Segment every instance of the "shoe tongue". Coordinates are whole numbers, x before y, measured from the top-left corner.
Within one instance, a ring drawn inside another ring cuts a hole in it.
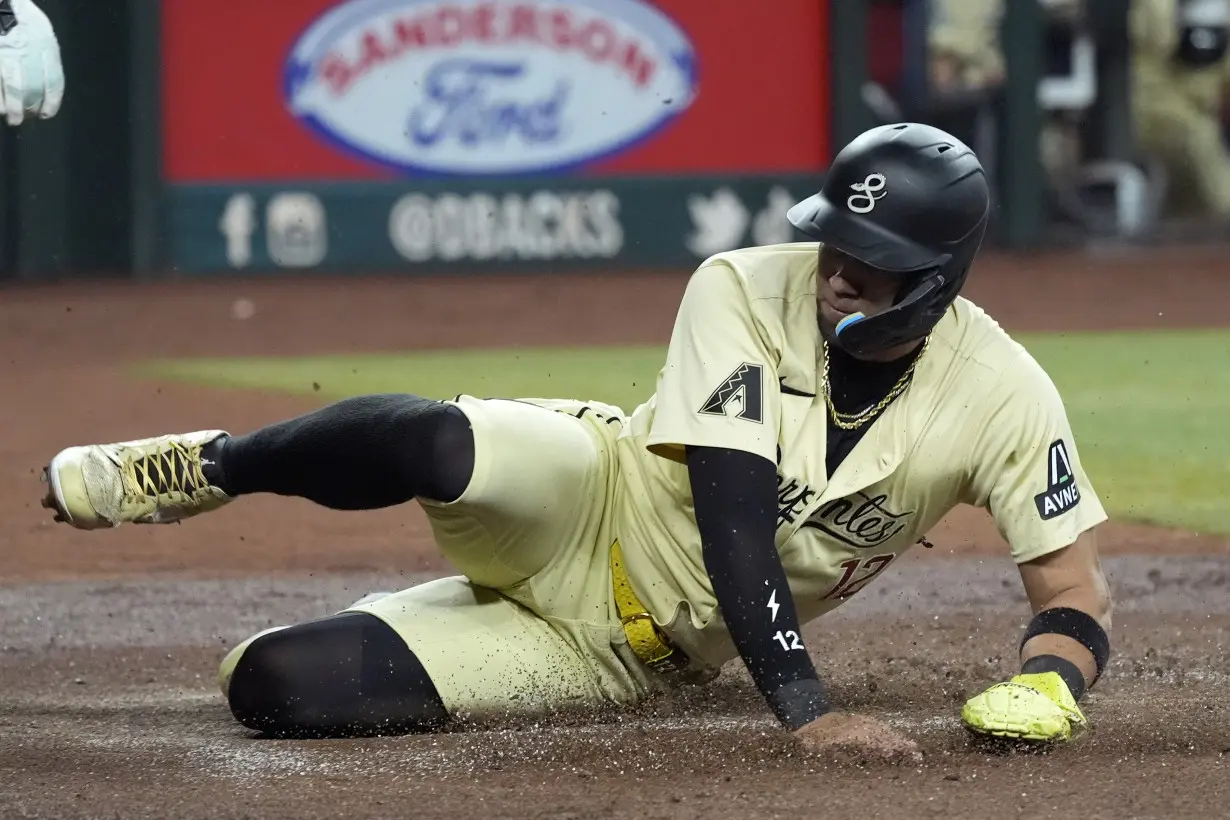
[[[146,473],[150,488],[160,494],[172,491],[185,491],[191,493],[196,489],[196,483],[191,471],[190,461],[178,448],[172,447],[167,450],[147,456],[138,466],[138,471]]]
[[[176,449],[172,458],[172,469],[174,473],[175,487],[188,492],[192,492],[198,489],[198,482],[192,470],[192,459],[188,458],[184,453]]]
[[[1045,673],[1026,674],[1017,676],[1016,680],[1035,689],[1045,695],[1062,708],[1068,709],[1076,707],[1075,701],[1060,675],[1054,672],[1043,672]]]

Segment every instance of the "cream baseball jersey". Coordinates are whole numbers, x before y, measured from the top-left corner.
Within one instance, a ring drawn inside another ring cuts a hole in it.
[[[616,526],[631,577],[647,608],[690,656],[716,666],[738,655],[720,616],[704,564],[685,459],[685,446],[710,446],[748,451],[777,464],[778,500],[776,542],[802,624],[824,614],[876,580],[950,510],[961,502],[988,509],[1017,562],[1026,562],[1068,545],[1107,517],[1082,467],[1059,391],[1035,360],[976,305],[959,297],[934,329],[908,389],[878,417],[830,477],[826,467],[827,414],[820,381],[825,352],[817,321],[818,243],[790,243],[737,250],[710,258],[692,275],[683,297],[654,396],[632,413],[617,442],[621,479],[616,501]]]

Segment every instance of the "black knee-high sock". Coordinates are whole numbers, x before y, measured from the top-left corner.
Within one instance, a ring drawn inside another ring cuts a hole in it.
[[[233,715],[247,727],[277,737],[341,737],[376,734],[392,734],[439,729],[450,717],[437,689],[420,660],[395,630],[368,612],[345,612],[270,633],[255,639],[242,654],[230,680],[227,696]]]
[[[448,502],[460,497],[470,480],[474,462],[474,441],[467,418],[457,407],[407,394],[379,394],[343,400],[313,412],[239,436],[221,438],[203,448],[206,478],[229,495],[264,493],[301,497],[330,508],[342,510],[376,509],[404,503],[416,497]]]

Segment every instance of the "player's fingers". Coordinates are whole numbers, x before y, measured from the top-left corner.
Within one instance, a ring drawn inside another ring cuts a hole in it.
[[[45,119],[53,117],[57,114],[61,106],[65,86],[62,71],[51,54],[44,52],[42,57],[43,67],[44,94],[39,116]]]
[[[7,59],[0,61],[0,83],[4,90],[4,110],[8,124],[14,126],[20,125],[24,121],[23,82],[23,74],[19,59]]]

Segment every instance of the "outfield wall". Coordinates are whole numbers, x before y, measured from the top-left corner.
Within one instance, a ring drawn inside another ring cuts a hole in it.
[[[791,199],[805,196],[829,158],[824,1],[779,0],[772,15],[748,15],[743,4],[629,0],[561,4],[548,0],[298,0],[273,4],[168,0],[163,9],[162,165],[165,260],[183,273],[267,269],[419,270],[688,266],[711,253],[750,242],[793,238],[781,215]],[[247,18],[225,56],[196,34],[218,15]],[[746,35],[731,48],[733,30]],[[798,104],[782,106],[775,94]]]
[[[69,90],[59,117],[0,132],[0,279],[36,279],[85,274],[150,277],[325,269],[352,273],[689,267],[711,253],[741,245],[798,238],[784,223],[785,207],[818,187],[835,147],[874,122],[862,95],[868,78],[892,86],[906,57],[902,27],[922,0],[778,0],[750,14],[746,3],[681,0],[119,0],[104,4],[43,0],[61,39]],[[1017,173],[1005,175],[1000,217],[1025,228],[1007,234],[1015,248],[1036,245],[1042,205],[1031,163],[1005,151]],[[1030,73],[1026,65],[1012,76],[1025,90],[1006,108],[1005,135],[1030,146]]]

